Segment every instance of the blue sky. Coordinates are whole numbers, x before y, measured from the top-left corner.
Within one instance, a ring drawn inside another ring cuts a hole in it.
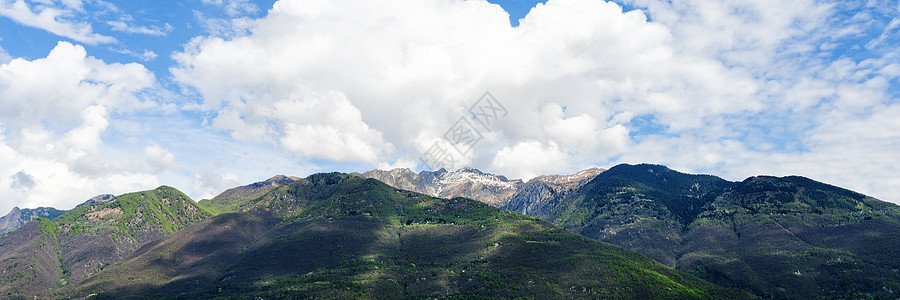
[[[585,0],[516,1],[410,0],[367,1],[333,0],[250,1],[246,0],[148,1],[58,0],[0,0],[0,212],[19,207],[53,206],[67,209],[98,193],[123,193],[169,184],[200,200],[228,188],[282,174],[302,176],[317,172],[402,167],[424,170],[429,160],[453,168],[469,166],[515,178],[640,162],[664,164],[681,171],[717,174],[733,181],[757,174],[801,175],[865,193],[887,201],[900,202],[900,102],[900,4],[896,1],[741,0],[728,2],[643,0],[607,1]],[[473,113],[487,91],[504,110],[485,127]],[[460,120],[469,120],[477,136],[452,135]]]

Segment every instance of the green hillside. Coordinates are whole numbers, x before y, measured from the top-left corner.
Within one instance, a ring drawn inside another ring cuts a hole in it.
[[[742,182],[730,182],[714,176],[683,174],[658,165],[620,165],[602,173],[560,203],[547,220],[582,235],[640,252],[668,265],[726,287],[747,289],[763,297],[803,299],[813,297],[838,298],[859,297],[898,298],[900,292],[900,207],[847,190],[802,177],[752,177]]]
[[[124,194],[110,201],[79,206],[52,220],[42,218],[28,223],[20,229],[0,238],[0,280],[0,291],[9,296],[18,295],[25,298],[37,297],[42,298],[51,292],[80,282],[134,254],[141,247],[157,241],[195,222],[208,218],[209,214],[200,208],[188,197],[174,188],[163,186],[153,190]]]
[[[462,198],[441,199],[390,187],[376,180],[334,173],[315,175],[275,189],[243,207],[241,212],[223,214],[177,232],[168,238],[143,249],[127,260],[105,269],[80,284],[62,289],[57,296],[76,297],[97,294],[95,298],[143,297],[200,298],[445,298],[527,298],[542,299],[587,298],[744,298],[752,296],[742,291],[724,289],[682,272],[676,271],[637,253],[560,230],[546,222],[512,212],[502,211],[479,202]]]
[[[216,215],[223,213],[240,211],[244,206],[248,205],[251,201],[280,186],[291,183],[300,179],[296,177],[278,175],[263,181],[257,182],[249,185],[232,188],[223,192],[211,199],[204,199],[199,201],[198,205],[204,209]]]

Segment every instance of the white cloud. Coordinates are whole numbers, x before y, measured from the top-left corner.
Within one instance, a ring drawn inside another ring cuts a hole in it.
[[[247,0],[202,0],[202,3],[208,5],[215,5],[222,6],[226,14],[227,15],[232,17],[244,14],[253,14],[259,11],[259,7]]]
[[[641,11],[624,12],[614,3],[585,0],[551,0],[537,6],[514,28],[509,26],[508,15],[498,6],[482,1],[397,0],[377,2],[337,0],[329,1],[278,1],[265,17],[257,20],[219,21],[213,36],[196,38],[174,57],[179,64],[171,70],[176,79],[202,97],[199,109],[211,115],[212,126],[240,139],[274,144],[312,160],[359,161],[382,166],[418,160],[419,153],[441,137],[485,91],[490,91],[509,111],[489,129],[481,129],[484,139],[476,145],[476,166],[517,178],[623,161],[664,163],[686,171],[703,171],[731,176],[781,172],[794,165],[794,172],[838,184],[862,186],[861,191],[891,200],[886,187],[893,183],[889,169],[873,167],[874,157],[884,157],[896,165],[900,159],[885,151],[893,145],[875,138],[877,134],[854,132],[879,147],[869,147],[854,160],[832,156],[839,151],[813,137],[826,133],[827,116],[850,123],[868,119],[873,126],[888,120],[870,115],[895,103],[898,69],[896,40],[885,39],[860,58],[839,53],[876,38],[893,28],[890,22],[870,22],[846,12],[848,4],[806,0],[787,3],[768,0],[718,2],[634,0],[628,3],[645,8],[653,22]],[[823,170],[839,168],[858,178],[876,178],[871,185],[857,184]],[[850,171],[844,168],[850,160],[864,167]]]
[[[245,35],[253,25],[254,20],[247,17],[241,17],[229,19],[223,18],[209,17],[198,11],[194,11],[194,16],[199,24],[203,27],[204,31],[211,36],[218,37],[231,37]]]
[[[128,49],[118,48],[110,48],[110,51],[126,55],[143,60],[144,61],[149,61],[154,59],[159,56],[155,52],[146,49],[142,52],[136,52]]]
[[[169,34],[174,28],[173,26],[167,23],[162,27],[154,26],[139,26],[131,25],[123,21],[107,21],[106,23],[110,26],[112,30],[122,32],[134,34],[140,34],[154,36],[165,36]]]
[[[235,187],[240,185],[240,175],[233,173],[217,174],[216,170],[220,168],[220,165],[216,163],[211,163],[199,171],[191,176],[191,183],[193,192],[198,201],[201,199],[210,199],[227,189]]]
[[[80,42],[92,45],[112,43],[116,42],[115,38],[103,35],[93,32],[91,24],[70,19],[72,15],[81,9],[81,1],[62,1],[63,7],[53,6],[54,2],[40,1],[13,0],[0,2],[0,16],[5,16],[20,24],[45,30],[56,35],[68,38]]]
[[[160,173],[168,169],[178,169],[180,168],[179,164],[175,161],[175,155],[159,145],[151,145],[144,149],[143,153],[149,168],[148,171],[152,173]]]
[[[1,47],[0,48],[0,64],[5,64],[9,62],[12,59],[10,55]],[[0,38],[0,41],[2,41],[2,38]]]
[[[378,162],[380,157],[391,152],[393,146],[383,141],[381,132],[372,129],[362,120],[360,111],[350,103],[343,94],[335,92],[317,93],[292,94],[286,99],[280,100],[271,106],[272,114],[268,117],[275,120],[283,130],[283,134],[279,139],[280,143],[287,149],[309,157],[322,158],[337,161],[362,161],[372,163]]]
[[[237,35],[228,40],[213,37],[194,40],[183,53],[174,55],[181,65],[172,70],[178,80],[196,89],[204,97],[203,108],[218,114],[213,124],[237,137],[263,140],[274,135],[286,148],[314,158],[371,161],[373,156],[386,161],[391,143],[366,138],[332,139],[341,136],[331,129],[348,132],[351,137],[365,136],[353,132],[381,132],[407,150],[428,147],[414,142],[440,136],[483,91],[490,90],[510,107],[510,118],[500,122],[488,141],[495,146],[536,139],[576,148],[583,155],[604,146],[610,152],[620,151],[628,136],[624,126],[610,121],[610,111],[596,102],[647,112],[656,110],[655,103],[663,103],[676,119],[695,120],[697,115],[718,113],[725,108],[756,109],[753,101],[746,101],[753,83],[709,60],[677,58],[666,44],[671,38],[665,28],[647,22],[639,12],[623,14],[617,4],[589,1],[556,1],[537,7],[516,29],[509,26],[507,14],[498,6],[484,2],[400,1],[350,4],[338,2],[278,2],[267,17],[255,22],[247,35]],[[339,113],[352,105],[362,116],[350,118],[344,126],[309,131],[305,126],[318,123],[315,118],[297,113],[294,123],[275,128],[266,124],[279,123],[287,117],[267,114],[274,102],[289,98],[298,84],[317,91],[333,91],[346,96],[346,101],[332,101],[316,107]],[[565,100],[572,116],[544,119],[540,111],[547,99]],[[693,89],[711,104],[701,112],[686,110],[695,95],[661,95],[672,89]],[[585,137],[605,132],[619,136],[616,143],[577,141]],[[368,145],[363,147],[349,147],[370,154],[346,156],[331,150],[351,145]],[[283,139],[301,132],[318,143],[294,144]],[[577,133],[563,129],[568,123],[594,126]],[[734,80],[744,85],[739,89],[719,86],[723,80]],[[719,104],[714,101],[728,99],[730,104]]]
[[[66,209],[101,193],[120,193],[155,187],[159,182],[156,175],[166,170],[178,168],[173,154],[158,145],[147,145],[142,155],[130,154],[125,144],[104,145],[105,133],[115,115],[125,114],[149,105],[136,95],[156,84],[153,75],[140,64],[108,64],[89,56],[81,46],[60,42],[46,57],[29,61],[18,58],[0,66],[0,106],[4,107],[0,114],[0,156],[5,157],[0,163],[0,198],[5,199],[0,205],[0,210],[6,210],[15,205],[22,207],[49,206]]]
[[[571,167],[570,162],[571,158],[567,155],[555,144],[543,145],[537,141],[524,141],[512,147],[506,147],[497,152],[492,163],[491,168],[511,178],[520,178],[526,181],[539,175],[546,174],[550,174],[569,169]]]
[[[85,48],[61,41],[47,57],[30,61],[18,58],[0,66],[0,95],[6,109],[0,111],[0,118],[16,120],[21,127],[35,126],[45,122],[53,126],[66,126],[77,120],[82,111],[94,105],[106,107],[121,107],[124,111],[131,107],[139,107],[143,106],[133,93],[151,86],[155,80],[153,75],[139,64],[107,64],[92,57],[88,57]]]

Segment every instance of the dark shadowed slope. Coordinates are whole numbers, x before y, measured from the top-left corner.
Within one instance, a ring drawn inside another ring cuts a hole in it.
[[[37,295],[46,295],[54,289],[66,283],[61,280],[64,269],[60,263],[59,246],[55,224],[47,219],[38,219],[29,222],[16,230],[0,238],[0,298],[30,298]]]
[[[140,247],[159,240],[197,221],[207,218],[209,214],[202,210],[188,197],[176,189],[163,186],[154,190],[125,194],[117,197],[113,200],[76,207],[53,220],[39,219],[28,223],[20,229],[0,238],[0,272],[9,278],[17,279],[15,284],[0,283],[6,294],[45,297],[50,290],[78,283],[134,254]]]
[[[601,174],[572,194],[560,200],[560,204],[543,216],[552,223],[588,237],[618,245],[648,255],[668,265],[727,287],[746,288],[763,297],[789,298],[830,297],[877,297],[898,298],[900,290],[900,207],[850,191],[801,177],[752,177],[742,182],[730,182],[714,176],[683,174],[658,165],[619,165]]]
[[[99,298],[115,298],[133,296],[169,296],[188,298],[232,297],[239,298],[315,298],[532,297],[538,299],[573,298],[721,298],[750,297],[745,292],[724,289],[667,267],[639,254],[563,231],[543,221],[464,198],[442,199],[394,188],[376,180],[349,175],[333,173],[315,175],[277,188],[244,206],[241,212],[221,215],[187,228],[143,249],[130,259],[108,268],[80,284],[66,289],[59,296],[82,296],[97,293]]]

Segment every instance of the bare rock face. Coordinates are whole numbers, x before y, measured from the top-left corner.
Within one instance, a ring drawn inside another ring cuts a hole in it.
[[[358,176],[376,179],[394,187],[417,192],[443,198],[463,197],[477,200],[496,207],[500,207],[507,203],[518,188],[523,182],[519,180],[510,180],[503,176],[485,173],[473,168],[465,168],[451,172],[441,169],[437,171],[424,171],[417,174],[407,168],[399,168],[391,170],[372,170],[361,174],[354,173]]]
[[[5,216],[0,218],[0,234],[6,233],[16,229],[20,227],[25,223],[21,219],[21,208],[15,207]]]
[[[36,218],[44,218],[53,219],[65,212],[65,211],[47,207],[43,207],[32,209],[22,209],[15,207],[6,216],[0,217],[0,235],[10,232],[19,228],[29,221]]]
[[[501,208],[507,210],[513,210],[528,215],[540,218],[547,218],[552,211],[559,205],[559,201],[572,191],[576,190],[606,170],[599,168],[589,168],[573,174],[563,175],[544,175],[533,178],[526,183],[522,185],[508,203]]]
[[[539,205],[547,200],[579,187],[604,170],[597,168],[584,170],[574,174],[564,175],[547,175],[536,177],[526,183],[519,179],[510,180],[504,176],[487,173],[471,168],[463,168],[459,170],[450,172],[443,169],[434,172],[428,171],[417,173],[405,168],[399,168],[391,170],[373,170],[355,175],[363,177],[376,179],[396,188],[409,190],[443,198],[464,197],[480,201],[496,207],[511,208]]]

